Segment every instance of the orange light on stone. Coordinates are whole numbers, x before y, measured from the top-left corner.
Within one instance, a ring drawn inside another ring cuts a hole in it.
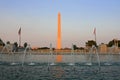
[[[61,49],[61,15],[59,11],[58,16],[58,29],[57,42],[57,49]]]
[[[57,55],[56,60],[56,62],[62,62],[62,55]]]
[[[61,48],[61,15],[59,11],[58,13],[58,25],[57,38],[57,46],[58,52]],[[56,62],[62,62],[62,55],[57,55],[56,58]]]

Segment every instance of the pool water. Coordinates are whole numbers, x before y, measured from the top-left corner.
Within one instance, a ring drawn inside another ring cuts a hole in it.
[[[75,65],[68,65],[68,63],[57,63],[54,65],[50,65],[47,63],[35,63],[35,65],[31,66],[27,64],[29,63],[25,63],[22,67],[20,63],[16,65],[10,65],[10,63],[4,63],[0,65],[0,80],[120,80],[120,63],[111,63],[111,65],[106,65],[103,63],[101,63],[101,67],[99,68],[97,63],[93,63],[93,65],[89,66],[84,63],[75,63]]]

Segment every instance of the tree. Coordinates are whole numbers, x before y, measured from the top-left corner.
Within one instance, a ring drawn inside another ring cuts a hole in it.
[[[27,43],[26,41],[24,44],[24,48],[26,48],[28,44]]]
[[[115,45],[119,47],[120,47],[120,40],[112,39],[114,40],[108,41],[110,42],[106,45],[109,47],[113,47],[111,46]]]
[[[0,46],[4,46],[5,45],[3,41],[2,40],[1,38],[0,41]]]
[[[15,47],[18,47],[18,43],[16,42],[14,43]]]
[[[114,41],[112,40],[113,41],[109,41],[108,45],[106,46],[111,47],[114,45]]]
[[[93,40],[88,40],[90,41],[86,42],[86,46],[88,46],[92,47],[94,44],[97,48],[97,45],[95,41]]]
[[[6,44],[10,44],[10,41],[7,41]]]
[[[120,47],[120,40],[118,40],[118,47]]]
[[[18,51],[18,43],[16,42],[14,42],[13,46],[13,50],[11,51],[16,52]]]
[[[75,45],[73,45],[73,49],[75,50],[79,48]]]

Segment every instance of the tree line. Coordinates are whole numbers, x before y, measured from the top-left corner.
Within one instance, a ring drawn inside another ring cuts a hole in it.
[[[120,40],[116,40],[114,39],[110,41],[109,41],[107,45],[107,47],[112,47],[112,46],[117,44],[118,47],[120,47]],[[97,45],[96,41],[92,40],[90,40],[84,44],[87,46],[93,47],[91,46],[94,45],[97,47],[99,46]],[[81,47],[76,47],[78,46],[74,44],[73,46],[74,50],[77,49],[84,49]],[[0,46],[5,46],[5,44],[1,38],[0,39]],[[13,43],[14,47],[18,47],[17,48],[22,46],[18,46],[18,44],[19,43],[15,42]],[[23,46],[25,49],[27,47],[28,43],[26,41]],[[48,47],[42,47],[44,48],[39,48],[42,49],[48,49]],[[7,41],[6,44],[10,44],[10,41]],[[104,43],[103,42],[103,44],[104,44]]]

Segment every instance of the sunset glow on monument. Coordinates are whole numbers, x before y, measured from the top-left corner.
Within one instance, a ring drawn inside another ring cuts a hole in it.
[[[61,15],[59,11],[58,14],[58,26],[57,39],[57,49],[59,49],[60,51],[61,47]],[[62,62],[62,55],[57,55],[56,60],[58,62]]]
[[[57,49],[61,49],[61,15],[59,11],[58,16],[58,27],[57,40]]]

